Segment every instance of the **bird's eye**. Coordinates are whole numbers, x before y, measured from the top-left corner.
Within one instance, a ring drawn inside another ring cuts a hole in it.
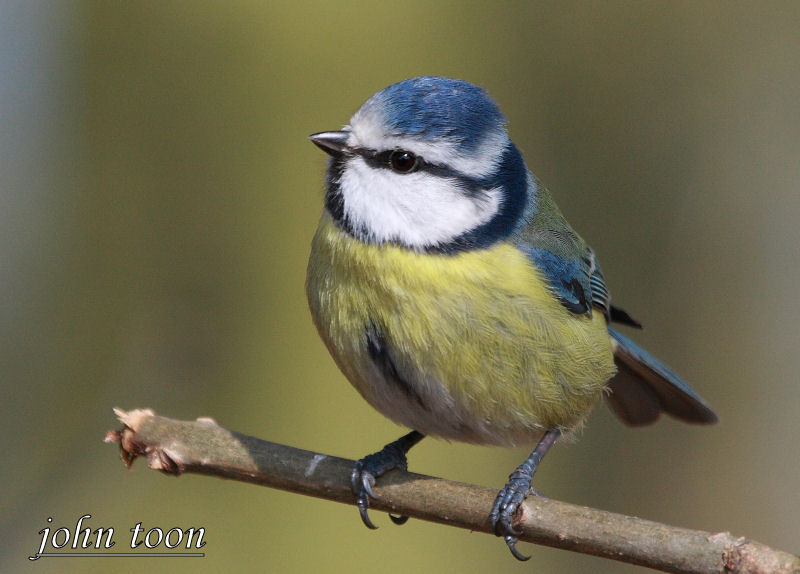
[[[415,170],[418,166],[418,160],[417,156],[410,152],[402,150],[394,150],[389,157],[389,162],[391,167],[395,172],[402,173],[409,173]]]

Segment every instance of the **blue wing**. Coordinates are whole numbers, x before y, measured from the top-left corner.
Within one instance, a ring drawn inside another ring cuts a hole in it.
[[[607,398],[609,405],[616,415],[626,423],[635,426],[650,424],[659,418],[661,411],[681,420],[692,423],[707,424],[716,422],[717,416],[708,404],[695,391],[670,369],[648,352],[620,333],[609,327],[609,334],[615,342],[614,357],[618,371],[608,384],[612,392]],[[520,247],[545,274],[563,305],[569,310],[579,314],[590,313],[592,306],[603,310],[608,320],[641,327],[639,323],[630,317],[625,311],[610,305],[610,297],[602,274],[591,250],[587,247],[587,257],[579,259],[565,259],[545,250],[522,246]]]
[[[607,320],[641,328],[641,324],[624,311],[610,304],[610,295],[598,262],[593,251],[567,224],[548,192],[537,184],[531,210],[536,213],[516,237],[516,245],[546,277],[555,295],[566,308],[576,314],[591,314],[593,309],[602,311]],[[649,353],[621,334],[609,327],[609,333],[614,342],[614,356],[618,371],[608,384],[612,392],[608,399],[611,409],[628,425],[641,425],[653,423],[662,411],[689,423],[713,423],[718,419],[708,404],[671,370]]]

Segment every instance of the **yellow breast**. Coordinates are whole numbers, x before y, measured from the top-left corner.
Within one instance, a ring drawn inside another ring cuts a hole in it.
[[[312,244],[306,287],[313,318],[322,338],[342,371],[365,399],[386,416],[420,432],[468,442],[500,444],[528,443],[536,440],[542,429],[555,428],[570,429],[577,425],[596,402],[605,385],[615,372],[611,343],[604,316],[596,311],[592,317],[575,315],[563,307],[551,293],[538,269],[513,245],[501,243],[489,248],[448,255],[416,253],[398,246],[366,244],[341,231],[326,213],[322,218]],[[367,335],[372,327],[383,335],[393,365],[407,388],[399,389],[369,357]]]

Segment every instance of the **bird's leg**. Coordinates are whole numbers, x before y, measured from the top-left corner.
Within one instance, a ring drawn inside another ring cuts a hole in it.
[[[368,516],[369,498],[376,498],[373,488],[378,477],[393,469],[407,470],[407,461],[406,454],[411,448],[423,439],[425,435],[417,431],[413,431],[399,439],[384,446],[384,448],[359,460],[354,467],[351,476],[351,483],[356,499],[362,521],[369,529],[377,529]],[[408,519],[407,515],[396,517],[390,514],[391,520],[396,524],[404,524]]]
[[[542,496],[532,486],[533,477],[541,460],[561,434],[559,429],[549,429],[544,434],[530,456],[513,472],[509,476],[509,480],[503,489],[497,495],[489,518],[494,527],[496,535],[504,537],[505,541],[515,558],[522,561],[528,560],[531,556],[524,556],[516,548],[519,533],[515,531],[512,524],[515,512],[530,493]]]

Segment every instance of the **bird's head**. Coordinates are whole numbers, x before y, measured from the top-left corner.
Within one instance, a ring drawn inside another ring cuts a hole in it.
[[[327,176],[326,207],[340,226],[361,240],[374,243],[392,243],[419,251],[455,251],[486,246],[511,234],[521,222],[535,185],[520,154],[507,135],[504,116],[483,89],[464,81],[440,77],[419,77],[393,84],[369,98],[342,130],[313,134],[310,139],[331,156]]]

